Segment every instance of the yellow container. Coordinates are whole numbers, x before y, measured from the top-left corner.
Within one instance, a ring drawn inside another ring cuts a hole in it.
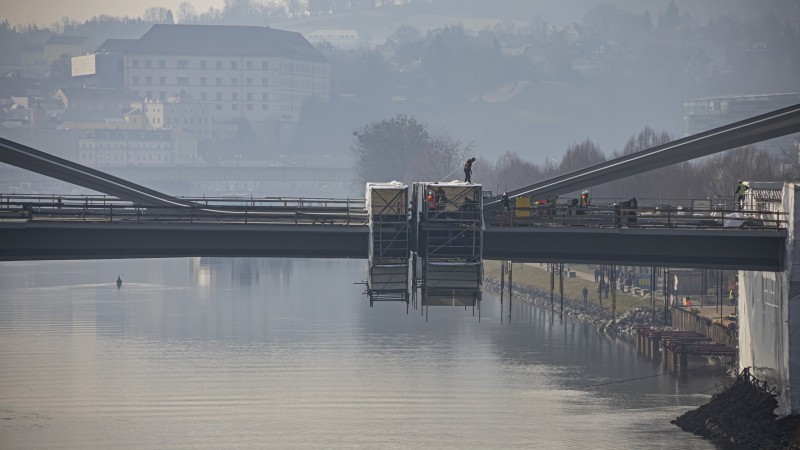
[[[530,217],[531,213],[531,199],[528,197],[515,197],[515,217]]]

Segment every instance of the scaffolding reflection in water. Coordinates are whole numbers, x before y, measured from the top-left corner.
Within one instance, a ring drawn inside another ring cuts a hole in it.
[[[424,306],[422,313],[426,314],[428,306],[472,306],[479,314],[483,273],[482,255],[483,239],[482,191],[480,185],[455,181],[444,183],[414,183],[410,197],[408,186],[398,182],[367,184],[367,203],[369,217],[370,235],[367,290],[371,306],[377,301],[403,301],[416,307]],[[421,305],[417,303],[417,292],[421,293]]]

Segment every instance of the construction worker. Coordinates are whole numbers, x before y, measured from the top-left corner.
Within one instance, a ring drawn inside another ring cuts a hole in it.
[[[436,210],[437,202],[436,198],[433,192],[429,192],[429,194],[427,198],[427,203],[429,211],[430,210]]]
[[[734,291],[732,288],[729,292],[728,299],[730,304],[733,305],[735,297],[734,296]]]
[[[503,210],[507,215],[510,211],[510,200],[506,192],[503,192],[501,199],[502,204],[503,208]]]
[[[547,199],[548,213],[548,215],[553,216],[557,215],[556,214],[557,200],[557,196],[552,196]]]
[[[588,208],[590,205],[590,194],[589,190],[585,190],[581,192],[580,201],[580,207]]]
[[[477,158],[473,157],[465,161],[463,169],[465,174],[465,183],[472,183],[471,179],[472,171],[472,165],[475,161],[476,159]]]
[[[741,180],[738,180],[735,192],[737,199],[737,205],[739,210],[743,209],[744,205],[745,198],[745,194],[749,187],[747,183]]]

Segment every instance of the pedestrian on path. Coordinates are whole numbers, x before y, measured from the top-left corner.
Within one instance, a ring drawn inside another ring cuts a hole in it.
[[[588,288],[584,286],[583,291],[582,289],[584,303],[588,303]]]

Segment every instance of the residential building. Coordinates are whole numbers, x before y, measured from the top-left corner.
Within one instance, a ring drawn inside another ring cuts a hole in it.
[[[143,105],[143,109],[148,129],[170,129],[181,128],[186,131],[193,133],[198,140],[209,139],[211,135],[211,117],[210,104],[195,101],[189,98],[171,97],[165,100],[146,100]]]
[[[193,165],[197,163],[197,142],[192,135],[181,130],[139,130],[117,129],[95,129],[87,132],[78,142],[79,163],[91,167],[118,167],[131,165],[154,167],[158,166]]]
[[[328,60],[300,34],[266,27],[249,26],[185,25],[157,24],[125,52],[125,87],[146,99],[164,100],[170,97],[191,97],[194,101],[208,104],[214,121],[244,119],[253,122],[298,122],[302,105],[312,98],[322,102],[328,102],[330,88]]]

